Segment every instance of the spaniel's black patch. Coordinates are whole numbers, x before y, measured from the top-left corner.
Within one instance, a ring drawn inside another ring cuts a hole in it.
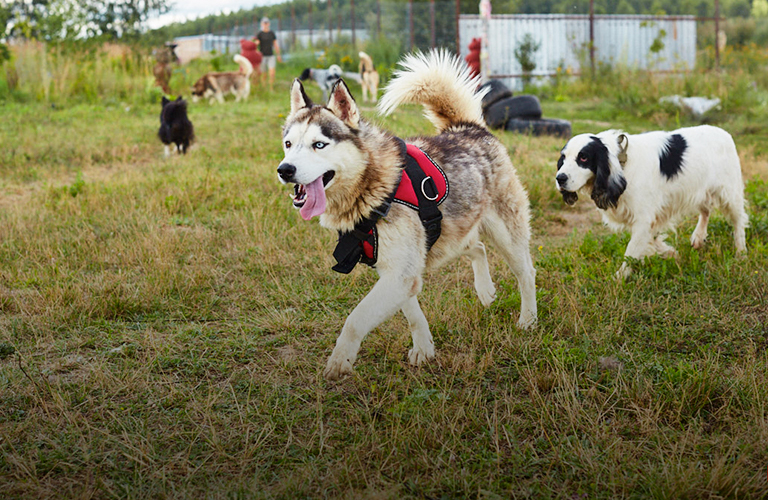
[[[681,172],[683,163],[683,156],[687,148],[687,141],[679,134],[672,134],[667,140],[664,148],[662,148],[659,159],[660,163],[660,170],[663,176],[668,180],[672,179]]]
[[[608,157],[608,150],[604,143],[596,136],[591,136],[592,141],[581,149],[577,156],[576,161],[577,165],[583,168],[587,168],[596,173],[600,165],[603,164],[607,167]]]

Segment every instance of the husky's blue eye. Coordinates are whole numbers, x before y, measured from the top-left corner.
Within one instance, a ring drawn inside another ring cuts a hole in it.
[[[320,141],[318,141],[314,143],[313,146],[316,149],[322,149],[328,144]]]

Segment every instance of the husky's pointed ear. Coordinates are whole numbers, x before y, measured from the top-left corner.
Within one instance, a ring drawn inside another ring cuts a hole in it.
[[[182,96],[180,94],[176,99],[177,102],[182,100]]]
[[[356,129],[358,126],[360,117],[358,107],[347,86],[343,79],[339,79],[334,84],[331,90],[331,95],[327,107],[339,118],[349,126]]]
[[[292,85],[290,98],[291,104],[291,114],[295,114],[299,110],[306,107],[311,107],[313,104],[310,98],[305,94],[304,88],[299,79],[295,79]]]
[[[163,106],[170,102],[167,98],[168,97],[163,96],[162,99],[162,104]]]
[[[602,147],[598,149],[595,160],[596,164],[595,179],[593,185],[591,196],[598,208],[605,210],[616,207],[620,196],[622,195],[626,188],[626,179],[623,174],[623,171],[615,155],[611,154],[605,145],[601,143]]]

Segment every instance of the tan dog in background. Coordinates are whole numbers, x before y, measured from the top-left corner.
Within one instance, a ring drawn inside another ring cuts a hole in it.
[[[363,102],[368,102],[368,98],[367,94],[370,93],[372,102],[377,102],[378,86],[380,81],[378,72],[376,70],[371,57],[366,53],[361,51],[359,54],[360,59],[359,70],[361,78],[362,94]]]
[[[228,72],[208,73],[196,81],[192,89],[193,102],[197,102],[201,98],[208,98],[211,104],[215,100],[223,104],[225,93],[232,93],[235,97],[236,102],[247,99],[250,93],[250,77],[253,71],[253,67],[250,61],[240,54],[236,54],[233,59],[240,66],[240,70],[236,72]]]

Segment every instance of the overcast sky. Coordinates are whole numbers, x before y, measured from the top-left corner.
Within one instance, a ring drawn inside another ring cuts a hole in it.
[[[271,4],[281,0],[176,0],[173,7],[169,13],[161,16],[149,19],[148,24],[150,28],[156,28],[174,22],[179,22],[221,12],[237,11],[242,8],[249,9],[255,6]]]

